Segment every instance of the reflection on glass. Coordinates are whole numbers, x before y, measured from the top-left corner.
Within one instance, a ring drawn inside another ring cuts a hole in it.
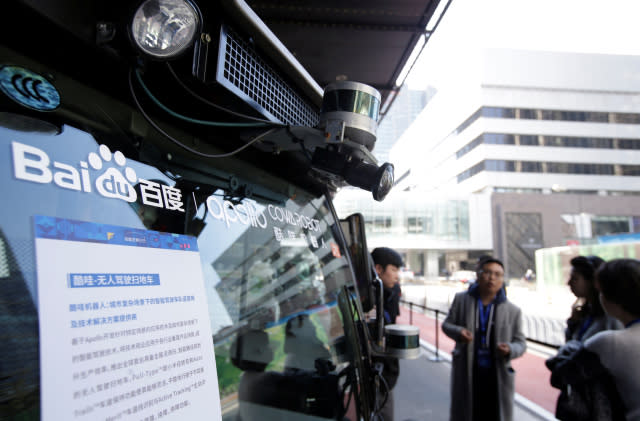
[[[215,292],[223,306],[210,302],[222,402],[236,402],[223,409],[224,418],[231,420],[238,414],[244,419],[255,410],[275,414],[279,411],[288,411],[287,419],[296,419],[296,413],[321,415],[325,411],[335,411],[335,407],[299,407],[301,390],[314,390],[337,380],[337,368],[344,355],[339,346],[344,336],[344,329],[337,305],[337,295],[350,277],[346,259],[336,249],[337,243],[331,230],[335,223],[323,199],[289,200],[278,203],[245,199],[225,203],[223,192],[219,191],[208,200],[209,208],[203,220],[206,226],[198,240],[205,270],[207,286]],[[262,366],[248,365],[235,358],[240,347],[246,347],[261,358]],[[239,218],[227,226],[216,211],[221,208],[238,211]],[[255,209],[253,222],[242,223],[242,209]],[[279,389],[277,394],[262,393],[262,388],[268,384]],[[325,398],[319,395],[312,398],[319,402]]]
[[[130,160],[107,162],[105,158],[114,159],[112,152],[100,154],[99,144],[89,134],[67,126],[58,131],[44,131],[39,129],[41,123],[34,119],[23,119],[20,126],[0,127],[0,147],[8,153],[0,154],[0,168],[4,168],[0,192],[6,205],[0,209],[0,283],[0,331],[2,335],[0,350],[3,360],[0,366],[0,414],[23,419],[40,419],[40,352],[38,316],[38,301],[32,219],[35,214],[139,228],[144,226],[129,202],[119,197],[107,197],[97,190],[95,181],[110,169],[114,179],[128,183],[125,173],[134,171],[138,178],[162,180],[166,185],[173,185],[172,181],[154,168]],[[95,165],[84,169],[82,162]],[[27,124],[36,124],[32,131]],[[132,186],[128,184],[121,192]]]
[[[145,165],[104,146],[87,133],[65,126],[52,142],[52,135],[0,128],[0,146],[10,151],[15,141],[49,159],[49,166],[42,171],[26,171],[34,177],[47,171],[55,172],[48,183],[14,178],[11,169],[15,167],[11,153],[0,155],[0,168],[6,169],[0,191],[5,202],[21,205],[0,208],[0,278],[5,288],[0,289],[3,340],[0,346],[5,361],[0,366],[1,390],[10,390],[1,403],[17,401],[26,406],[18,411],[28,419],[37,419],[39,411],[39,351],[37,313],[37,287],[31,217],[37,214],[54,217],[197,236],[216,357],[218,382],[225,419],[234,420],[240,415],[238,402],[248,396],[245,401],[277,416],[295,419],[339,413],[337,376],[351,358],[345,354],[343,316],[337,305],[337,297],[352,278],[348,263],[334,236],[335,223],[325,199],[309,196],[298,190],[294,201],[275,192],[288,189],[286,181],[278,181],[273,187],[261,185],[261,195],[252,199],[234,196],[222,187],[182,178],[176,181],[153,166]],[[256,372],[279,379],[276,402],[268,404],[252,397],[264,392]],[[247,332],[260,332],[244,343],[263,366],[238,364],[238,341]],[[332,395],[310,394],[307,406],[278,406],[277,401],[299,401],[302,389],[311,392],[328,388]],[[83,190],[82,169],[87,169],[92,188]],[[103,177],[102,192],[95,187],[98,177]],[[63,165],[66,177],[54,175]]]

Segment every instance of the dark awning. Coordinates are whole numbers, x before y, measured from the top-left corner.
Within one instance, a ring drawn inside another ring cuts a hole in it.
[[[308,0],[303,2],[296,0],[246,0],[248,4],[322,88],[332,81],[343,78],[368,84],[379,90],[382,95],[383,112],[385,102],[396,89],[395,83],[420,38],[424,36],[428,39],[429,33],[426,28],[431,19],[439,19],[434,14],[439,3],[448,0],[339,0]]]

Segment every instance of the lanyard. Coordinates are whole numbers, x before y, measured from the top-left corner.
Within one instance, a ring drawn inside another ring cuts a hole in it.
[[[493,310],[493,302],[490,303],[485,307],[481,300],[482,299],[478,299],[478,311],[480,323],[481,337],[481,342],[482,346],[486,347],[487,343],[487,337],[490,333],[490,326],[489,324],[492,316]]]

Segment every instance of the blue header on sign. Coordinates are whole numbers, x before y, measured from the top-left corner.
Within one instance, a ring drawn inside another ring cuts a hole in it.
[[[151,248],[193,251],[198,252],[197,241],[195,237],[186,235],[166,233],[155,231],[111,225],[72,220],[61,218],[36,215],[34,221],[35,237],[39,238],[109,244]]]
[[[146,273],[68,273],[69,288],[85,288],[108,287],[143,286],[153,286],[160,285],[160,281],[159,274],[155,273],[150,274]]]

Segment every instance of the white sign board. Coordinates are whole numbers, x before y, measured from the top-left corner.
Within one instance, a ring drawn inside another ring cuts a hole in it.
[[[153,420],[202,419],[221,420],[221,414],[213,344],[197,242],[194,237],[48,217],[34,216],[38,284],[41,366],[41,412],[43,420]]]

